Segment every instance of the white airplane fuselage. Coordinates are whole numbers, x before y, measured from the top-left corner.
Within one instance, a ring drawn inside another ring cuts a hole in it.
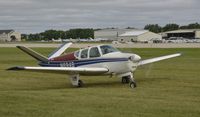
[[[98,63],[87,65],[81,66],[84,67],[101,67],[109,69],[109,71],[104,75],[116,74],[116,75],[125,73],[130,72],[132,72],[136,70],[138,62],[140,59],[140,57],[138,55],[134,54],[125,53],[117,52],[112,52],[114,53],[105,54],[107,55],[102,55],[101,58],[110,59],[120,59],[122,60],[114,61],[115,60],[108,62],[104,62]],[[135,62],[131,61],[129,60],[131,59],[127,59],[131,56],[136,56],[138,57],[136,61]],[[88,75],[90,75],[89,73]]]
[[[135,82],[133,73],[137,68],[139,66],[171,58],[177,57],[181,55],[181,53],[178,53],[159,57],[151,58],[152,59],[141,60],[141,58],[139,55],[132,53],[123,53],[117,49],[109,45],[101,45],[89,47],[73,52],[65,54],[61,54],[73,43],[68,43],[61,45],[58,49],[49,55],[48,58],[34,51],[29,48],[22,46],[16,46],[20,49],[33,57],[37,60],[40,61],[39,63],[40,67],[19,66],[10,68],[7,70],[25,70],[42,71],[59,72],[63,73],[68,74],[71,80],[72,85],[75,86],[81,87],[83,83],[80,79],[80,75],[92,76],[99,75],[109,75],[111,76],[116,75],[121,78],[122,78],[122,83],[130,83],[130,87],[132,88],[136,87],[136,83]]]
[[[38,64],[45,67],[46,66],[50,67],[49,66],[55,67],[53,66],[59,67],[57,66],[64,67],[77,67],[97,68],[95,67],[102,68],[107,68],[109,71],[104,74],[100,73],[101,74],[95,73],[96,74],[86,73],[78,73],[81,75],[93,76],[94,75],[118,75],[130,72],[132,73],[133,72],[136,70],[137,66],[138,63],[141,58],[139,55],[131,53],[123,53],[119,51],[118,52],[114,52],[103,55],[99,58],[91,58],[74,60],[66,61],[52,62],[44,63],[40,63]],[[82,63],[81,65],[77,65],[77,63]]]
[[[113,75],[113,74],[117,75],[121,74],[135,71],[137,67],[137,65],[141,58],[139,55],[132,53],[123,53],[120,51],[116,49],[111,46],[107,45],[99,45],[97,46],[92,46],[87,48],[81,49],[77,51],[71,53],[65,54],[61,56],[50,58],[48,62],[43,62],[45,61],[40,62],[39,65],[45,67],[70,67],[89,68],[105,68],[109,71],[103,74],[101,73],[94,73],[82,72],[78,74],[82,75],[86,75],[90,76],[97,75]]]

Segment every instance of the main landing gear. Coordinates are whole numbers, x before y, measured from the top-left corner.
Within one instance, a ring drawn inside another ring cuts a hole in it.
[[[122,78],[122,84],[127,84],[131,81],[130,80],[129,76],[125,76],[123,77]]]
[[[124,84],[128,84],[129,83],[130,88],[136,88],[137,86],[132,73],[131,72],[129,73],[123,74],[122,77],[122,83]]]
[[[136,88],[136,86],[137,86],[132,73],[130,72],[128,73],[126,73],[119,76],[123,79],[120,81],[124,84],[128,84],[129,83],[130,88]],[[72,85],[78,87],[82,87],[83,85],[82,79],[81,81],[80,78],[79,74],[75,74],[77,75],[72,75],[70,76]]]
[[[83,82],[84,81],[80,80],[80,76],[78,74],[76,75],[72,75],[71,77],[71,81],[72,85],[78,87],[82,87],[83,86]]]

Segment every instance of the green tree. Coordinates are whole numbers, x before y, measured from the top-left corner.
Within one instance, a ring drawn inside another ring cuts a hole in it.
[[[78,38],[82,38],[80,39],[87,38],[94,38],[94,30],[92,29],[69,29],[71,30],[67,31],[67,38],[77,39]]]
[[[27,34],[21,34],[21,38],[24,40],[28,40],[28,36],[30,35]]]
[[[137,29],[133,27],[132,27],[128,27],[125,29]]]
[[[157,24],[149,24],[145,26],[144,29],[147,30],[148,30],[155,33],[160,33],[162,31],[162,27]]]
[[[178,30],[179,29],[179,25],[177,24],[167,24],[161,29],[165,32],[167,31]]]
[[[198,23],[191,23],[191,24],[179,27],[181,28],[179,29],[200,29],[200,24]]]
[[[63,39],[65,35],[66,35],[64,31],[51,30],[47,30],[44,32],[40,33],[41,37],[45,40],[47,40],[58,39],[63,37]]]
[[[41,40],[40,34],[36,33],[37,34],[29,34],[27,40],[32,41],[37,41]]]

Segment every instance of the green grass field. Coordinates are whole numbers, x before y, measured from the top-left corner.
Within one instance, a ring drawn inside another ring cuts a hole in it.
[[[117,78],[101,77],[81,77],[85,84],[84,88],[73,88],[71,85],[67,75],[59,74],[29,72],[27,71],[6,71],[7,68],[18,65],[33,66],[37,66],[37,61],[15,48],[0,48],[0,117],[199,117],[200,115],[200,49],[120,49],[127,52],[134,52],[140,55],[144,58],[149,58],[178,52],[182,52],[183,56],[176,58],[163,61],[138,68],[135,74],[138,87],[135,89],[130,89],[128,85],[121,84],[121,79]],[[54,49],[51,48],[35,48],[33,49],[47,55]]]

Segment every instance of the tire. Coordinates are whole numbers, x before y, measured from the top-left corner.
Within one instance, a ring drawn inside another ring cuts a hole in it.
[[[130,88],[136,88],[137,87],[136,82],[130,82]]]
[[[78,87],[82,87],[83,85],[83,84],[82,80],[79,80],[78,83]]]
[[[124,77],[122,77],[122,84],[125,84],[126,82],[126,78]]]
[[[122,77],[122,84],[126,84],[130,82],[130,80],[128,76],[124,77]]]

